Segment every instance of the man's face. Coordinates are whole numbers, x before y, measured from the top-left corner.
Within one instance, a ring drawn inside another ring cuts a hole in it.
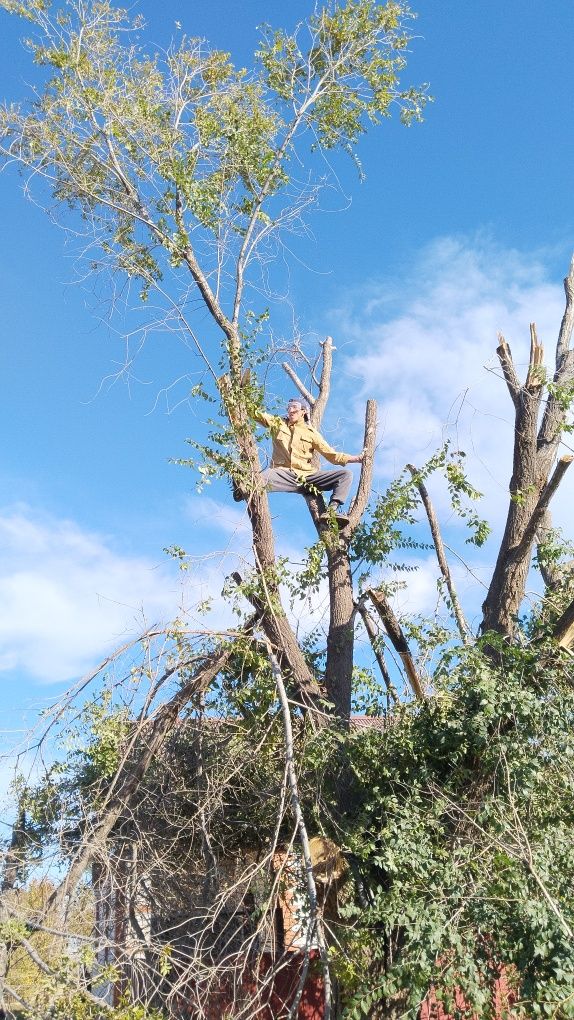
[[[287,406],[287,416],[289,424],[294,424],[299,421],[304,420],[304,409],[296,402],[290,402]]]

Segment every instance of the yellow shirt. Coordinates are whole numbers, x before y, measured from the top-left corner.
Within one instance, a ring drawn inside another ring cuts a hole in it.
[[[289,468],[300,475],[305,476],[315,471],[312,462],[313,455],[316,451],[332,464],[343,466],[349,462],[349,455],[333,450],[318,431],[303,421],[289,425],[284,418],[264,412],[255,414],[256,420],[267,427],[270,431],[273,443],[271,466]]]

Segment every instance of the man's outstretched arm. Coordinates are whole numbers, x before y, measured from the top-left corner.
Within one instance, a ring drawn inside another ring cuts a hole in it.
[[[345,466],[350,463],[362,463],[364,456],[364,451],[356,455],[352,455],[334,450],[327,442],[319,432],[315,432],[313,444],[315,450],[321,454],[327,461],[338,466]]]

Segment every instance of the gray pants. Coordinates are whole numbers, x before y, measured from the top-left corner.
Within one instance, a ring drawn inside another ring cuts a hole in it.
[[[302,480],[300,475],[288,468],[269,468],[263,471],[261,476],[268,491],[273,492],[292,492],[304,494],[314,494],[318,490],[322,492],[328,491],[332,492],[331,499],[343,504],[347,498],[352,481],[352,472],[345,468],[313,472]]]

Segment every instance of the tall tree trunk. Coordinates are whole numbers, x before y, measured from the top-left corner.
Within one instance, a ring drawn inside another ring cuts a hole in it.
[[[571,460],[563,456],[552,473],[570,401],[570,392],[574,376],[574,352],[569,349],[574,323],[574,258],[564,282],[566,303],[555,353],[555,368],[552,386],[546,392],[546,403],[540,426],[538,426],[541,404],[546,382],[543,364],[543,349],[537,338],[535,324],[531,325],[531,343],[529,367],[525,383],[521,384],[516,373],[509,345],[501,335],[497,352],[515,412],[513,471],[510,486],[510,499],[505,529],[487,596],[483,604],[482,632],[493,630],[512,637],[524,595],[537,529],[542,527],[549,502]]]
[[[240,384],[234,384],[227,375],[219,380],[220,389],[229,419],[235,431],[235,435],[242,462],[243,475],[247,480],[247,509],[252,529],[255,566],[260,582],[260,593],[251,600],[260,614],[261,624],[279,659],[282,671],[294,681],[300,692],[302,699],[307,705],[314,704],[322,692],[314,677],[300,648],[282,604],[276,565],[274,536],[267,494],[260,482],[261,467],[258,449],[253,434],[253,427],[246,410],[244,397]]]
[[[335,713],[340,719],[348,721],[351,711],[351,696],[354,653],[354,614],[353,585],[347,543],[335,537],[332,544],[327,544],[328,573],[330,606],[330,616],[328,633],[325,682],[328,700],[333,703]]]

